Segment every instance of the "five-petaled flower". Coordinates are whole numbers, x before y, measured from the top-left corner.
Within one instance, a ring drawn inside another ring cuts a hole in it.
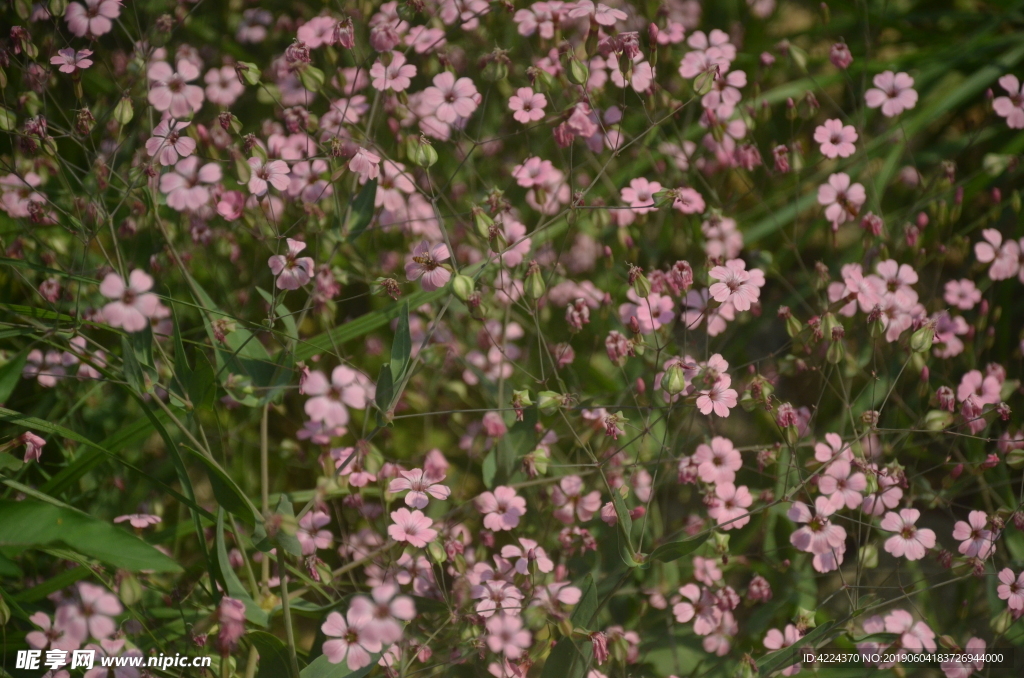
[[[57,56],[52,57],[50,63],[59,66],[59,72],[72,74],[80,70],[84,70],[93,65],[93,61],[89,58],[93,54],[92,50],[85,49],[76,52],[73,48],[66,48],[58,50]]]

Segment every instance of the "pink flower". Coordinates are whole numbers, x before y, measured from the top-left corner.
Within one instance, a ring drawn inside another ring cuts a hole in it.
[[[629,17],[626,13],[618,9],[615,9],[602,3],[595,3],[591,0],[578,0],[573,4],[573,8],[568,11],[568,16],[573,18],[590,17],[593,21],[599,25],[608,27],[612,26],[619,21],[624,21]]]
[[[419,279],[424,290],[431,291],[445,286],[451,278],[451,271],[441,263],[450,259],[450,253],[446,245],[442,243],[431,246],[425,239],[415,247],[405,264],[406,277],[411,281]]]
[[[390,64],[383,64],[384,56],[379,57],[370,68],[370,75],[374,89],[381,91],[391,90],[395,92],[405,91],[411,84],[411,79],[417,75],[417,69],[415,65],[406,63],[406,56],[400,52],[392,51],[390,55]]]
[[[514,167],[511,176],[516,179],[519,186],[526,188],[551,184],[561,179],[561,174],[549,160],[543,160],[538,157],[530,157],[523,163]]]
[[[926,550],[935,546],[936,538],[932,530],[925,528],[917,528],[915,524],[921,513],[915,509],[902,509],[899,513],[889,512],[884,516],[880,524],[881,528],[898,534],[887,539],[884,546],[886,551],[898,558],[905,557],[909,560],[919,560],[925,556]]]
[[[41,650],[45,649],[62,650],[69,652],[79,649],[89,634],[86,621],[80,614],[76,606],[72,605],[64,605],[57,608],[55,618],[52,622],[49,616],[43,612],[36,612],[28,619],[43,630],[32,631],[27,634],[25,640],[30,647]]]
[[[459,118],[469,118],[477,108],[479,95],[475,86],[469,78],[464,77],[456,80],[455,75],[447,70],[433,77],[433,86],[424,90],[422,97],[423,105],[433,110],[433,115],[440,121],[444,123],[453,123]]]
[[[369,180],[378,178],[380,175],[380,164],[381,158],[372,152],[360,147],[350,161],[348,166],[350,170],[360,175],[360,183],[364,183]]]
[[[290,171],[287,163],[282,160],[273,160],[266,162],[258,157],[250,157],[247,162],[252,170],[248,182],[248,187],[252,195],[263,196],[268,190],[268,184],[281,191],[289,187],[290,182],[289,175]]]
[[[852,461],[853,455],[849,445],[845,444],[839,435],[834,433],[825,433],[825,443],[817,443],[815,446],[815,459],[820,462],[825,463],[832,461],[834,459],[844,459],[848,461]]]
[[[310,281],[314,273],[315,263],[311,257],[298,257],[297,255],[306,248],[306,243],[289,238],[287,238],[288,251],[286,255],[274,255],[269,258],[268,263],[273,275],[277,277],[276,285],[278,289],[291,290],[298,289]]]
[[[554,513],[555,518],[567,525],[571,525],[574,521],[574,512],[582,523],[592,519],[594,514],[601,508],[600,492],[595,490],[583,496],[583,481],[579,476],[571,475],[562,478],[559,483],[552,491],[552,502],[557,507]]]
[[[221,180],[222,174],[220,166],[212,162],[199,167],[199,156],[191,156],[176,162],[173,171],[162,174],[159,185],[160,191],[167,196],[166,201],[168,206],[180,212],[196,212],[210,201],[210,190],[205,184],[213,184]]]
[[[855,152],[855,143],[859,137],[853,125],[843,125],[839,119],[831,119],[815,129],[814,140],[820,144],[821,153],[829,158],[848,157]]]
[[[997,229],[983,229],[982,234],[984,241],[975,244],[974,249],[977,260],[983,263],[993,262],[988,273],[990,279],[995,280],[1009,279],[1018,273],[1020,265],[1020,255],[1021,249],[1018,242],[1011,239],[1003,242],[1002,234]]]
[[[66,376],[66,360],[60,352],[53,350],[49,350],[44,353],[38,349],[33,349],[28,354],[22,376],[27,379],[35,377],[40,386],[46,388],[53,387],[61,377]],[[27,457],[29,451],[36,452],[35,447],[30,447],[26,453]]]
[[[324,642],[323,652],[330,663],[337,664],[346,659],[349,670],[355,671],[371,664],[371,655],[381,651],[383,642],[375,635],[370,627],[371,618],[350,607],[344,619],[339,612],[331,612],[321,627],[322,633],[334,639]]]
[[[429,504],[428,494],[436,499],[443,501],[449,498],[451,492],[450,488],[440,483],[444,480],[444,474],[436,478],[425,474],[424,469],[414,469],[410,471],[399,471],[402,477],[392,479],[388,488],[388,492],[397,492],[409,490],[405,497],[405,502],[408,506],[419,509],[425,508]]]
[[[317,549],[325,549],[330,548],[334,535],[328,530],[320,529],[330,523],[330,516],[323,511],[318,511],[307,512],[299,521],[299,525],[296,531],[296,536],[301,546],[303,555],[314,555]]]
[[[117,597],[102,587],[85,582],[81,582],[77,584],[80,601],[79,608],[81,615],[86,621],[90,635],[97,639],[106,639],[117,629],[115,622],[111,618],[122,613],[123,609]]]
[[[726,374],[722,374],[710,388],[702,390],[696,400],[696,404],[700,412],[705,415],[710,415],[713,411],[716,416],[723,417],[728,417],[731,409],[737,405],[738,392],[731,388],[731,377]]]
[[[841,172],[830,175],[827,183],[819,186],[818,195],[818,203],[826,207],[824,216],[832,222],[834,230],[839,225],[856,217],[859,213],[860,208],[866,200],[866,195],[863,185],[856,183],[851,184],[850,176]]]
[[[964,374],[957,389],[957,400],[962,402],[972,395],[977,405],[994,404],[1000,402],[1001,388],[1002,384],[997,376],[991,374],[983,376],[979,370],[971,370]]]
[[[777,650],[788,647],[799,641],[803,634],[792,624],[787,624],[783,633],[777,629],[773,628],[768,631],[763,641],[764,647],[769,650]],[[785,676],[795,675],[801,671],[802,666],[799,662],[782,670],[781,674]]]
[[[886,615],[884,622],[886,632],[900,635],[899,641],[903,648],[911,652],[936,651],[935,634],[923,621],[914,623],[911,614],[905,610],[897,609]]]
[[[388,534],[394,541],[404,541],[418,548],[423,548],[437,537],[437,531],[431,528],[433,521],[418,510],[410,512],[407,508],[400,508],[390,514],[394,523],[388,527]]]
[[[865,495],[861,508],[866,514],[880,516],[888,509],[896,508],[903,496],[903,490],[899,485],[899,481],[890,474],[880,473],[877,477],[879,491]]]
[[[1009,96],[996,97],[992,102],[993,108],[997,115],[1006,119],[1007,126],[1012,129],[1024,129],[1024,88],[1017,77],[1011,74],[1007,74],[1000,78],[998,82],[1002,88],[1008,92]]]
[[[402,626],[400,622],[407,622],[416,617],[415,603],[409,596],[399,595],[399,589],[396,583],[386,583],[374,587],[371,591],[372,600],[364,596],[355,596],[350,606],[350,611],[360,618],[369,619],[365,627],[368,634],[379,639],[383,643],[396,643],[402,638]]]
[[[964,555],[973,558],[987,559],[995,550],[994,541],[995,537],[993,532],[985,528],[988,521],[987,514],[983,511],[971,511],[968,517],[968,522],[958,521],[954,524],[953,537],[962,542],[959,547],[959,552]]]
[[[514,565],[516,572],[524,575],[529,573],[529,563],[535,563],[536,570],[542,573],[550,573],[554,568],[554,563],[548,556],[545,550],[536,541],[524,538],[517,539],[521,546],[507,545],[501,548],[501,557],[509,560],[516,559]]]
[[[521,613],[523,595],[521,591],[510,583],[499,580],[492,580],[472,587],[471,592],[472,598],[481,599],[474,608],[477,613],[486,618],[498,613],[517,615]]]
[[[950,654],[950,660],[941,662],[940,667],[947,678],[969,678],[974,672],[983,670],[984,664],[984,656],[986,652],[986,642],[982,639],[973,636],[966,642],[964,655]]]
[[[957,307],[962,310],[970,310],[981,301],[982,295],[973,282],[967,279],[961,279],[958,281],[954,280],[946,281],[944,289],[944,300],[949,304]]]
[[[630,289],[626,295],[633,303],[619,305],[619,316],[623,324],[629,326],[632,317],[636,318],[642,334],[649,334],[672,321],[675,315],[672,310],[674,303],[671,296],[652,293],[645,299],[638,297],[634,290]]]
[[[888,70],[873,77],[875,87],[865,91],[865,101],[868,107],[873,108],[881,107],[883,115],[887,117],[894,117],[906,110],[914,108],[918,98],[917,92],[913,89],[914,79],[905,72],[895,74]]]
[[[227,65],[219,68],[212,68],[203,76],[206,84],[205,93],[206,97],[211,103],[222,106],[232,106],[244,91],[244,85],[240,82],[233,66]]]
[[[316,16],[298,28],[296,36],[298,40],[302,42],[311,49],[315,49],[321,46],[335,44],[336,29],[340,26],[338,20],[330,16]]]
[[[672,611],[676,621],[682,624],[694,619],[694,633],[698,635],[707,635],[717,628],[722,620],[723,611],[718,605],[716,599],[709,589],[701,588],[691,583],[683,586],[678,590],[684,599],[673,606]]]
[[[1009,609],[1019,611],[1024,609],[1024,571],[1015,577],[1011,569],[1005,568],[999,572],[998,578],[1001,583],[997,588],[998,597],[1003,600],[1007,600]]]
[[[790,541],[793,546],[802,551],[814,554],[812,565],[816,571],[824,573],[836,570],[843,562],[846,546],[847,533],[843,527],[830,522],[828,517],[835,512],[835,507],[826,497],[820,496],[815,499],[814,512],[803,502],[794,502],[787,514],[792,521],[806,524],[791,534]]]
[[[685,214],[701,214],[705,209],[706,205],[702,196],[697,190],[687,187],[675,188],[672,207]]]
[[[153,279],[143,271],[136,269],[131,271],[127,286],[121,277],[114,273],[107,274],[100,286],[99,290],[102,295],[113,300],[105,305],[102,312],[105,322],[113,327],[120,327],[129,332],[138,332],[148,326],[150,318],[159,317],[162,307],[157,296],[149,291],[153,285]]]
[[[709,289],[711,296],[717,301],[721,303],[731,302],[737,311],[745,311],[750,309],[751,305],[759,299],[760,289],[765,283],[764,274],[760,269],[745,270],[745,261],[738,259],[731,259],[726,262],[724,266],[715,266],[710,272],[710,277],[721,282],[713,283]]]
[[[85,4],[74,2],[67,6],[64,17],[70,31],[78,37],[97,37],[112,31],[112,20],[119,16],[121,8],[120,0],[84,0]]]
[[[646,178],[640,178],[631,179],[629,187],[621,188],[621,199],[630,205],[634,214],[644,214],[658,210],[654,205],[654,195],[662,190],[662,185],[657,182],[650,182]]]
[[[867,480],[864,474],[860,472],[853,472],[849,461],[840,457],[829,465],[819,479],[819,491],[825,495],[830,495],[829,500],[837,511],[844,507],[854,509],[861,505],[863,498],[861,493],[867,488]]]
[[[72,47],[58,50],[58,55],[51,58],[50,64],[59,65],[59,71],[68,74],[74,73],[78,70],[83,70],[88,68],[94,63],[89,57],[94,53],[90,50],[75,51]]]
[[[525,498],[517,496],[515,489],[505,486],[497,486],[493,492],[488,491],[483,493],[476,498],[476,506],[479,512],[484,515],[484,527],[495,532],[512,529],[518,526],[521,517],[525,514],[527,509]]]
[[[534,92],[531,88],[525,87],[517,90],[516,94],[509,98],[509,109],[514,111],[513,118],[519,122],[525,124],[543,119],[544,115],[544,109],[548,103],[544,94]]]
[[[320,370],[311,372],[302,386],[302,393],[314,396],[305,403],[305,411],[312,421],[324,422],[328,426],[344,426],[348,421],[349,417],[346,406],[356,409],[364,409],[375,393],[375,386],[365,375],[343,365],[333,369],[330,382]]]
[[[518,659],[530,645],[532,638],[530,632],[522,628],[523,623],[521,617],[502,614],[490,617],[485,624],[488,634],[486,641],[489,649],[496,653],[500,652],[510,659]]]
[[[143,529],[152,525],[158,524],[162,522],[162,518],[156,515],[144,514],[129,514],[116,517],[113,522],[116,523],[129,522],[135,529]]]
[[[167,120],[162,120],[154,129],[151,136],[147,141],[145,147],[148,154],[152,157],[156,158],[161,165],[166,166],[174,165],[179,159],[192,155],[196,148],[196,141],[181,132],[191,123],[184,121],[176,121],[172,123]]]
[[[704,482],[719,484],[733,483],[735,479],[735,474],[742,466],[742,459],[739,451],[735,449],[731,440],[720,436],[714,436],[709,444],[702,444],[697,447],[693,457],[694,463],[698,464],[698,473]]]
[[[200,109],[204,100],[204,93],[202,87],[187,84],[199,76],[199,68],[189,60],[182,59],[177,62],[177,70],[172,69],[170,65],[163,61],[154,62],[149,66],[147,74],[150,82],[149,102],[159,111],[169,111],[172,117],[180,119],[189,117]]]
[[[47,442],[44,439],[29,431],[27,431],[20,436],[20,442],[25,445],[25,451],[23,459],[26,464],[34,460],[37,462],[40,460],[43,448]]]
[[[716,520],[722,530],[738,529],[746,525],[750,520],[750,516],[747,510],[754,500],[746,485],[737,487],[731,483],[719,483],[715,489],[715,496],[708,511],[708,515]]]

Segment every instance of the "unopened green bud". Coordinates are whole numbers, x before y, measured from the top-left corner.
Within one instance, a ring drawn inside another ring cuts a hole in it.
[[[507,56],[504,59],[500,58],[491,59],[484,68],[481,74],[484,80],[490,82],[497,82],[506,79],[508,75],[508,71]]]
[[[826,356],[828,362],[834,365],[842,361],[845,356],[845,351],[843,342],[840,340],[836,341],[832,341],[828,348]]]
[[[124,126],[128,124],[133,118],[134,114],[132,100],[127,96],[123,96],[116,105],[113,114],[114,119],[121,125]]]
[[[867,569],[872,569],[878,567],[878,550],[876,545],[872,544],[866,544],[860,548],[859,562],[861,567]]]
[[[686,387],[686,382],[684,372],[681,365],[674,363],[667,369],[662,381],[662,388],[671,395],[676,395],[682,392]]]
[[[530,397],[529,391],[524,389],[524,390],[513,390],[512,401],[513,405],[517,407],[528,407],[534,404],[533,403]]]
[[[631,266],[629,272],[629,281],[632,286],[635,293],[640,299],[645,299],[651,294],[651,286],[649,281],[643,273],[643,269],[637,266]]]
[[[589,79],[589,70],[586,64],[585,64],[573,55],[570,58],[568,73],[568,78],[573,84],[585,86]]]
[[[925,428],[931,431],[942,431],[953,423],[954,414],[945,410],[930,410],[925,416]],[[1008,464],[1009,462],[1009,454],[1008,456]]]
[[[443,563],[447,561],[447,553],[443,546],[439,541],[436,540],[429,543],[427,550],[432,560],[437,563]]]
[[[1019,190],[1015,190],[1011,193],[1011,197],[1010,201],[1011,207],[1015,213],[1020,214],[1022,207],[1022,200],[1021,195]]]
[[[797,336],[803,328],[803,324],[792,315],[786,319],[786,327],[787,333],[791,338]]]
[[[542,413],[548,415],[555,413],[562,405],[564,400],[563,395],[552,391],[542,391],[538,393],[538,406]]]
[[[121,581],[118,591],[119,597],[124,604],[132,607],[142,599],[143,591],[141,585],[136,577],[131,574],[127,574]]]
[[[0,626],[5,626],[10,621],[11,617],[11,612],[5,600],[1,594],[0,596]]]
[[[838,321],[834,314],[830,312],[827,312],[821,316],[821,326],[822,335],[827,339],[831,339],[833,328],[838,325]]]
[[[481,238],[489,239],[491,230],[494,225],[494,221],[482,207],[476,206],[472,210],[474,226],[476,231]]]
[[[798,630],[805,633],[809,629],[816,628],[815,611],[799,607],[795,619],[795,624]]]
[[[245,82],[252,86],[257,85],[260,81],[261,77],[260,70],[255,63],[241,61],[236,63],[235,68],[237,73],[240,73]]]
[[[535,261],[531,261],[524,285],[524,291],[528,298],[536,301],[545,295],[546,288],[545,283],[540,271],[540,265]]]
[[[48,10],[51,16],[56,17],[63,17],[65,14],[68,7],[68,0],[50,0],[48,4]]]
[[[724,532],[717,531],[712,534],[712,543],[714,552],[719,555],[725,555],[729,553],[729,549],[730,535]]]
[[[325,81],[325,75],[323,71],[313,66],[307,64],[299,73],[299,78],[301,83],[304,88],[312,92],[318,92],[322,87]]]
[[[532,466],[532,470],[538,475],[546,475],[550,464],[550,452],[543,447],[539,447],[524,457],[524,462],[529,470]]]
[[[921,353],[929,351],[932,346],[934,338],[934,325],[929,322],[924,325],[913,333],[910,340],[910,347],[915,352]]]
[[[452,280],[452,290],[456,297],[465,303],[473,293],[475,289],[475,283],[473,279],[463,274],[456,274]]]
[[[713,87],[715,79],[718,73],[717,67],[713,67],[701,73],[694,79],[693,86],[695,92],[699,97],[709,93]]]
[[[408,137],[406,144],[406,150],[407,156],[412,163],[420,167],[428,168],[436,163],[438,159],[437,151],[433,147],[431,143],[422,135],[419,137]]]

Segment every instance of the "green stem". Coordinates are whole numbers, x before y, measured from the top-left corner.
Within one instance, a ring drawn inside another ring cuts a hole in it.
[[[290,605],[287,581],[287,570],[285,563],[283,549],[278,548],[278,559],[282,606],[283,617],[289,654],[291,674],[291,678],[300,678],[294,634],[290,612]]]

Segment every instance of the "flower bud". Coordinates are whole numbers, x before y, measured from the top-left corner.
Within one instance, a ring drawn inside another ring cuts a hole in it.
[[[569,67],[567,74],[569,81],[576,85],[585,86],[589,79],[589,70],[586,64],[580,61],[575,55],[570,55]]]
[[[473,294],[475,287],[475,283],[473,279],[463,274],[456,274],[452,280],[452,288],[453,292],[458,299],[464,302],[468,301],[469,297]]]
[[[478,235],[483,238],[490,239],[491,228],[495,225],[493,220],[480,206],[474,206],[472,211],[474,227]]]
[[[448,558],[444,546],[439,541],[435,540],[428,544],[427,550],[432,560],[438,564],[446,562]]]
[[[122,126],[127,125],[132,119],[134,114],[132,101],[130,97],[125,94],[116,105],[113,114],[114,119]]]
[[[52,17],[63,17],[65,14],[68,7],[68,0],[50,0],[47,6],[49,12]]]
[[[562,406],[564,399],[563,395],[552,391],[542,391],[538,393],[538,406],[542,413],[548,415],[553,414]]]
[[[714,85],[715,80],[718,79],[719,70],[717,66],[714,66],[696,76],[693,83],[693,87],[696,95],[702,96],[710,92]]]
[[[837,364],[843,360],[845,356],[845,352],[844,343],[840,340],[834,340],[829,345],[826,356],[828,362],[834,365]]]
[[[528,270],[524,286],[524,291],[527,297],[535,301],[543,297],[546,290],[546,285],[540,271],[540,265],[535,261],[531,261]]]
[[[414,165],[425,168],[430,167],[436,163],[438,159],[438,154],[426,137],[421,135],[419,138],[411,137],[406,140],[406,154],[409,159]]]
[[[686,387],[686,382],[684,372],[681,365],[677,363],[673,363],[666,371],[661,384],[662,388],[671,395],[677,395],[682,392]]]
[[[632,264],[629,271],[629,282],[632,286],[635,293],[640,299],[646,299],[650,294],[651,290],[651,286],[649,281],[643,273],[643,269]]]
[[[922,353],[929,351],[932,346],[934,338],[934,323],[928,322],[911,335],[910,344],[911,349],[915,352]]]
[[[845,70],[852,63],[853,58],[848,47],[845,43],[840,42],[833,45],[830,50],[829,59],[834,66],[840,69]]]

